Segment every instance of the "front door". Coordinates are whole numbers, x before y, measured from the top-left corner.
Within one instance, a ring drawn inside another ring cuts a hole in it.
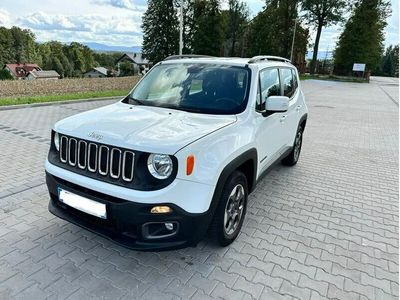
[[[279,157],[280,150],[285,146],[285,138],[282,131],[283,121],[285,118],[286,113],[277,113],[259,113],[256,118],[257,133],[256,136],[257,144],[258,148],[259,172],[263,171],[273,162]],[[259,86],[259,91],[258,96],[260,105],[259,110],[265,110],[265,100],[270,96],[281,95],[281,90],[279,72],[278,68],[268,68],[260,71]]]

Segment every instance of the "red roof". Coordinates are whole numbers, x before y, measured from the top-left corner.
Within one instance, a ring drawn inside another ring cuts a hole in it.
[[[15,77],[20,78],[25,78],[28,74],[31,71],[35,70],[39,71],[42,69],[36,64],[7,64],[3,67],[5,68],[7,67],[13,74]]]

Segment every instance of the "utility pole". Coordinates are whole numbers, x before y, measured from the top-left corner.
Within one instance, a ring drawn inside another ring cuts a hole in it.
[[[296,16],[295,20],[293,36],[292,41],[290,56],[290,60],[293,64],[293,55],[295,39],[296,32],[298,19],[297,18]],[[298,11],[297,7],[298,8],[299,3],[296,1],[295,5],[295,9],[296,15],[297,16]]]
[[[293,35],[291,49],[290,60],[292,63],[293,57],[294,46],[295,40],[296,31],[297,23],[297,17],[295,20],[294,30]]]
[[[181,0],[180,11],[180,18],[179,22],[180,30],[179,35],[180,33],[179,48],[179,55],[182,55],[183,47],[183,6],[184,0]]]

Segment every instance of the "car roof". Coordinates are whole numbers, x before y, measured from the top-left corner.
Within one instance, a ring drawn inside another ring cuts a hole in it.
[[[271,59],[264,59],[252,61],[254,58],[227,57],[212,57],[202,56],[186,57],[182,56],[181,58],[177,56],[175,57],[171,57],[161,62],[162,64],[191,63],[217,64],[224,65],[245,67],[251,65],[257,66],[260,70],[267,67],[277,66],[282,67],[290,67],[295,68],[288,60],[284,61]]]

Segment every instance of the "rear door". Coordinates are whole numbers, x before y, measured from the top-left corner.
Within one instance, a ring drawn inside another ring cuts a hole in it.
[[[282,133],[285,137],[284,138],[284,144],[287,146],[281,151],[284,152],[289,147],[293,147],[294,140],[296,133],[299,120],[299,111],[301,107],[299,99],[300,95],[298,87],[298,82],[297,71],[292,68],[280,68],[280,76],[282,84],[282,95],[289,97],[289,107],[287,111],[282,115],[284,116],[281,122],[283,126]]]

